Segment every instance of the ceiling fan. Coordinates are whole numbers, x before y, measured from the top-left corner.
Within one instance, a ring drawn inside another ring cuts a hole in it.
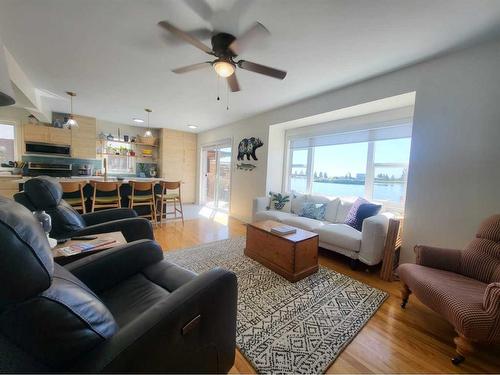
[[[207,67],[212,66],[218,75],[226,79],[232,92],[240,91],[240,87],[235,74],[236,67],[282,80],[286,77],[287,72],[267,66],[244,60],[240,60],[236,61],[235,59],[250,43],[253,40],[269,34],[269,31],[259,22],[254,23],[251,27],[238,38],[230,34],[221,32],[212,36],[211,41],[212,49],[198,39],[191,35],[179,29],[167,21],[160,21],[158,25],[188,43],[194,46],[208,54],[217,57],[212,61],[207,61],[182,67],[172,70],[175,74],[182,74]]]

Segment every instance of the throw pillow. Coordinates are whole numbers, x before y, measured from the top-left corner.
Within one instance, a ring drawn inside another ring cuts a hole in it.
[[[290,196],[288,195],[283,194],[279,193],[269,192],[269,195],[270,199],[268,207],[265,208],[268,210],[274,210],[286,212],[290,212],[291,205],[290,202]]]
[[[298,214],[298,216],[314,219],[319,220],[324,220],[326,208],[326,204],[310,203],[305,203],[305,204],[302,209]]]
[[[366,200],[362,198],[358,198],[354,203],[346,217],[344,223],[350,226],[359,231],[362,231],[362,226],[363,220],[367,218],[378,214],[383,206],[371,203]]]

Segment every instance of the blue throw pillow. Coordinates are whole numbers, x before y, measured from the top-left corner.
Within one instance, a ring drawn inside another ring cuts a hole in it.
[[[354,203],[346,217],[344,223],[350,226],[359,231],[362,231],[362,224],[365,219],[369,217],[377,215],[383,206],[379,205],[373,204],[362,198],[358,198]]]
[[[326,209],[326,204],[309,203],[305,203],[299,213],[298,211],[298,216],[303,217],[319,220],[324,220],[325,213]]]

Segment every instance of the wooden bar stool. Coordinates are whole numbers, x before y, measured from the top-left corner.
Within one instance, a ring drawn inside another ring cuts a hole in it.
[[[150,217],[151,221],[156,225],[156,205],[154,197],[154,188],[157,182],[150,182],[130,181],[131,189],[132,191],[129,197],[129,208],[133,208],[139,206],[149,206],[150,210],[149,214],[139,215],[141,217]]]
[[[63,192],[63,199],[74,208],[77,210],[81,210],[82,213],[86,213],[85,200],[83,190],[84,185],[81,182],[66,181],[60,182]],[[76,196],[78,192],[80,196]]]
[[[160,205],[160,225],[164,215],[166,220],[168,220],[167,215],[171,214],[175,217],[170,219],[178,219],[177,215],[179,212],[183,225],[184,225],[183,211],[181,197],[181,181],[176,181],[172,182],[166,181],[160,181],[161,189],[161,194],[156,194],[156,198]],[[168,212],[167,207],[167,203],[173,203],[173,211]],[[177,206],[178,203],[179,209]]]
[[[117,182],[103,181],[90,181],[91,186],[93,187],[92,206],[91,210],[93,213],[96,209],[105,208],[121,208],[121,202],[120,189],[121,183]],[[105,194],[98,195],[98,192]]]

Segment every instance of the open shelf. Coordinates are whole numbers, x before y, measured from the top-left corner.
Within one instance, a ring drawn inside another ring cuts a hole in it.
[[[147,147],[151,147],[155,148],[159,147],[159,146],[155,144],[153,145],[144,143],[134,142],[127,142],[120,140],[116,140],[98,139],[97,142],[111,142],[124,144],[131,145],[143,146]]]

